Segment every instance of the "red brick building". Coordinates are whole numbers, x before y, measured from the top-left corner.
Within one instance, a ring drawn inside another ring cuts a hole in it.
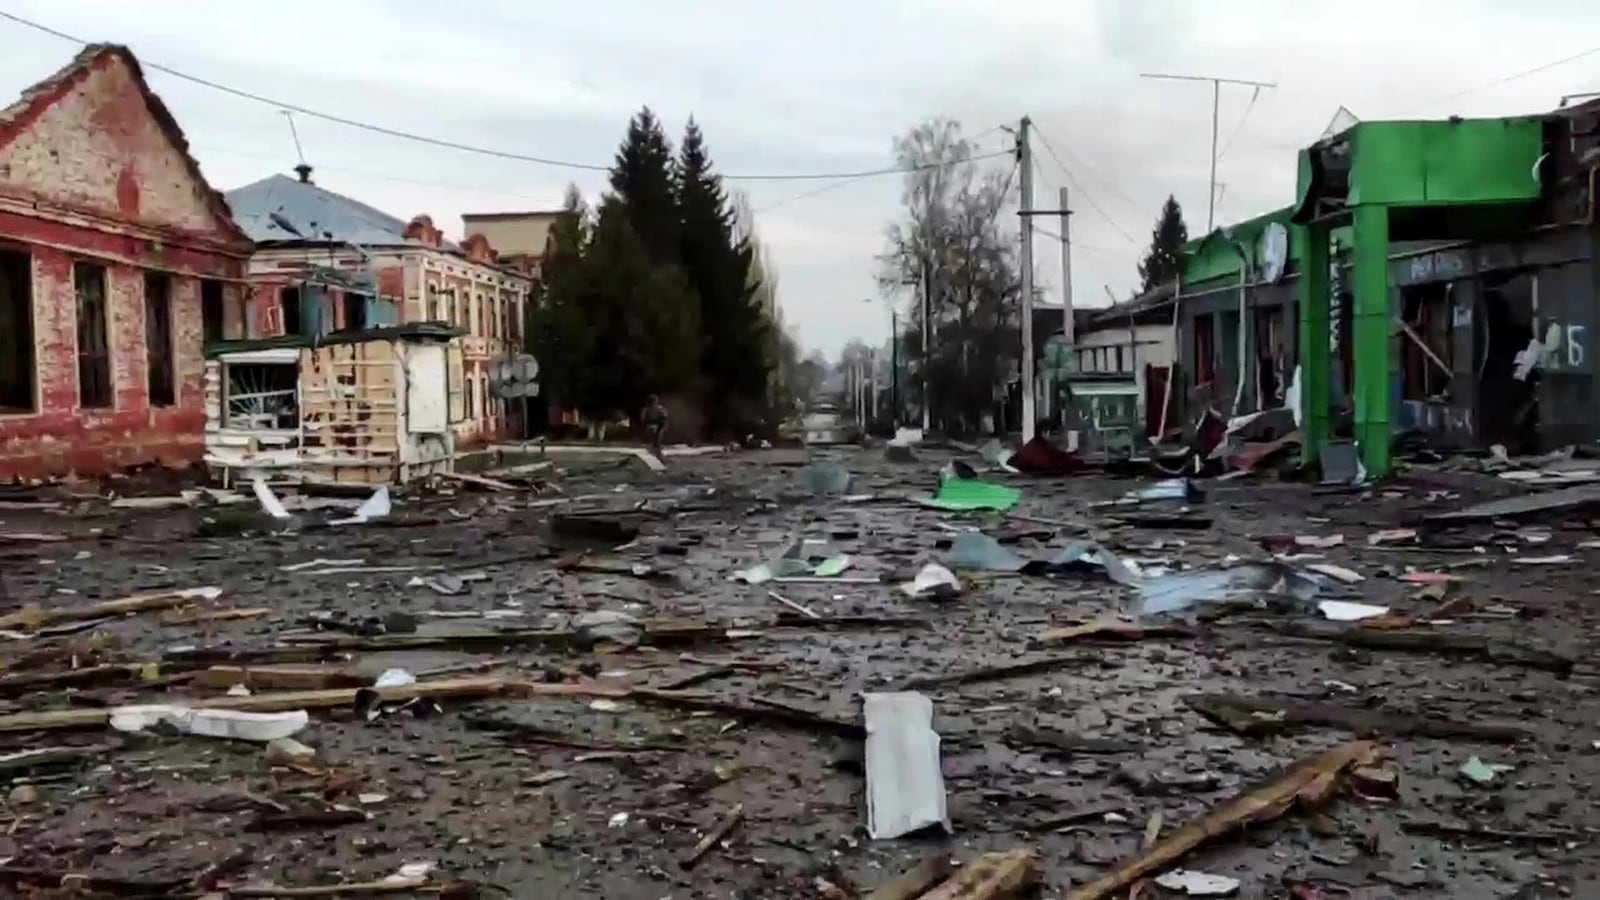
[[[242,284],[252,244],[232,220],[223,198],[208,185],[170,112],[148,87],[135,57],[124,47],[92,44],[67,67],[24,93],[20,101],[0,112],[0,482],[76,474],[90,475],[148,462],[176,463],[201,459],[205,425],[202,344],[205,339],[242,335]]]

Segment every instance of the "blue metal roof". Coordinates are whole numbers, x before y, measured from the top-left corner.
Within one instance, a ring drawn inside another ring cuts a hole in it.
[[[300,241],[348,243],[364,246],[390,246],[411,244],[404,235],[407,222],[355,200],[290,176],[278,174],[225,193],[225,198],[239,227],[255,242],[296,242]],[[273,218],[281,219],[300,234],[287,229]]]

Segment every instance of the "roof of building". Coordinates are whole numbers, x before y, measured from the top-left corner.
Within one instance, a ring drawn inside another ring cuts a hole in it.
[[[226,201],[233,208],[235,220],[250,238],[258,242],[324,242],[353,244],[361,246],[396,246],[420,243],[406,237],[407,222],[354,199],[287,175],[277,174],[227,192]]]
[[[561,208],[541,210],[491,212],[477,213],[462,213],[463,220],[478,221],[512,220],[529,218],[558,217],[567,211]]]
[[[218,220],[218,225],[242,241],[248,236],[238,227],[227,203],[206,179],[184,133],[166,104],[150,88],[137,58],[127,46],[108,43],[97,43],[84,46],[66,66],[23,91],[18,101],[0,111],[0,148],[7,143],[47,108],[62,97],[104,60],[115,57],[123,62],[158,127],[182,157],[189,175],[204,189],[206,202]]]
[[[339,330],[317,337],[294,334],[261,338],[215,341],[203,345],[203,355],[208,359],[225,357],[230,354],[264,350],[297,348],[382,341],[444,342],[466,334],[464,329],[437,322],[415,322],[406,324]]]

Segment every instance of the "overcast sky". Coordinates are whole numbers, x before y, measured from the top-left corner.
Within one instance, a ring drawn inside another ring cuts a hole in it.
[[[991,150],[1006,140],[995,128],[1030,114],[1064,166],[1039,147],[1037,207],[1054,208],[1057,188],[1073,179],[1074,301],[1099,306],[1134,289],[1136,263],[1164,197],[1176,194],[1194,235],[1205,229],[1211,101],[1210,85],[1141,80],[1140,72],[1161,71],[1278,82],[1273,92],[1225,86],[1222,101],[1219,224],[1283,206],[1292,198],[1296,148],[1316,139],[1341,104],[1364,119],[1506,114],[1549,109],[1566,93],[1600,90],[1600,8],[1581,0],[815,0],[751,4],[748,0],[547,0],[543,2],[352,0],[203,3],[172,0],[0,0],[0,8],[83,38],[127,43],[146,61],[319,111],[463,143],[576,162],[608,164],[632,112],[649,103],[677,133],[691,112],[703,126],[717,165],[728,175],[852,172],[888,166],[893,136],[935,114],[957,118]],[[889,330],[873,277],[884,225],[897,214],[899,178],[744,183],[779,271],[784,313],[803,345],[833,354],[853,336],[879,342]],[[451,236],[460,237],[460,213],[553,207],[569,182],[593,195],[603,175],[434,148],[299,115],[300,138],[320,184],[405,218],[426,211]],[[296,149],[278,109],[150,71],[151,83],[173,109],[214,187],[226,190],[293,167]],[[0,92],[9,97],[63,65],[75,46],[0,20]],[[1038,272],[1050,298],[1060,297],[1059,245],[1040,236]],[[1592,49],[1597,52],[1524,78],[1503,78]]]

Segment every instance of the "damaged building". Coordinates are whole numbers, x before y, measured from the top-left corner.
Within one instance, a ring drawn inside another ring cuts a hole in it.
[[[252,244],[234,222],[222,197],[208,185],[174,117],[150,89],[134,54],[119,45],[90,45],[57,73],[24,92],[19,101],[0,112],[0,482],[77,475],[91,476],[145,463],[186,464],[202,458],[204,425],[203,342],[241,327],[243,280]]]
[[[1222,228],[1191,242],[1177,288],[1175,374],[1166,428],[1146,422],[1146,438],[1173,437],[1180,426],[1191,435],[1206,413],[1234,421],[1263,410],[1290,407],[1299,426],[1304,458],[1314,461],[1328,444],[1353,443],[1371,474],[1387,472],[1393,446],[1425,445],[1443,450],[1503,444],[1515,452],[1600,440],[1600,412],[1591,398],[1597,285],[1595,187],[1600,158],[1600,102],[1540,115],[1492,119],[1357,123],[1300,152],[1298,200],[1283,209]]]
[[[529,243],[512,263],[502,259],[488,238],[467,219],[468,235],[459,243],[447,240],[426,214],[403,220],[315,184],[311,167],[302,163],[294,176],[275,175],[229,192],[226,197],[241,228],[258,244],[247,273],[251,289],[248,339],[294,337],[317,340],[336,333],[357,333],[388,326],[430,323],[456,332],[447,345],[448,412],[453,442],[460,447],[479,446],[520,432],[519,407],[498,396],[492,378],[497,365],[521,353],[525,318],[538,262]],[[548,223],[532,222],[526,230],[541,240]]]

